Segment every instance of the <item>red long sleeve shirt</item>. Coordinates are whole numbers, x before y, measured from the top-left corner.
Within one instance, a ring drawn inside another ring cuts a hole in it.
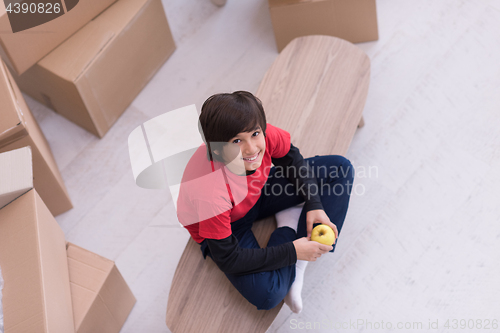
[[[295,248],[291,242],[272,247],[261,249],[246,249],[239,247],[238,242],[231,231],[231,223],[243,217],[255,204],[259,198],[263,187],[266,182],[273,162],[277,167],[299,167],[305,165],[303,158],[298,149],[291,144],[289,133],[267,123],[266,136],[266,148],[260,167],[253,173],[246,176],[236,175],[231,172],[221,163],[216,161],[212,162],[207,160],[205,145],[200,146],[191,159],[186,167],[181,183],[177,205],[177,213],[179,220],[190,233],[195,242],[201,243],[205,238],[214,260],[221,270],[226,273],[239,274],[246,274],[263,271],[273,270],[295,263],[297,259]],[[298,185],[317,181],[311,174],[304,176],[299,173],[291,172],[295,176],[288,179]],[[305,206],[306,211],[322,208],[319,196],[308,196],[304,194],[307,199]]]

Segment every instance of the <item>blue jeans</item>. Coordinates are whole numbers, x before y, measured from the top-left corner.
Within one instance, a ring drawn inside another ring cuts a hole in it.
[[[337,155],[317,156],[305,159],[312,168],[318,183],[318,190],[325,213],[336,226],[340,234],[347,211],[354,178],[354,169],[351,163],[344,157]],[[253,222],[275,214],[280,211],[297,205],[304,202],[304,198],[286,178],[274,166],[257,202],[244,217],[231,223],[232,232],[238,240],[240,248],[260,248],[251,229]],[[295,264],[276,270],[242,275],[226,274],[227,278],[246,299],[260,310],[268,310],[273,308],[281,302],[287,294],[295,278]],[[297,232],[288,227],[277,228],[271,235],[267,247],[275,246],[307,236],[306,213],[304,209],[300,215]],[[201,252],[212,257],[205,240],[201,244]],[[332,253],[335,249],[336,242],[333,246]]]

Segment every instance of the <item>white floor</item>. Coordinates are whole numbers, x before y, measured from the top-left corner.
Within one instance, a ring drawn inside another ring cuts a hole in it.
[[[303,293],[304,309],[299,316],[284,306],[269,332],[287,332],[297,330],[320,332],[385,332],[390,322],[394,331],[460,332],[461,323],[469,326],[463,332],[478,332],[500,320],[500,175],[500,2],[493,0],[379,0],[377,4],[380,40],[359,45],[372,60],[371,84],[365,111],[366,126],[357,132],[347,156],[357,168],[357,193],[352,196],[349,212],[335,253],[308,265]],[[217,8],[207,0],[162,0],[177,44],[175,52],[105,137],[100,140],[25,96],[50,143],[75,207],[57,218],[69,241],[114,260],[136,297],[137,302],[122,331],[126,333],[147,332],[170,332],[165,324],[165,313],[171,280],[189,234],[178,225],[168,192],[142,189],[135,186],[128,155],[127,137],[134,128],[150,118],[176,108],[195,103],[198,108],[211,93],[244,90],[255,92],[265,72],[277,56],[267,0],[229,0],[225,7]],[[440,329],[429,329],[429,321],[438,323]],[[420,330],[413,326],[422,323]]]

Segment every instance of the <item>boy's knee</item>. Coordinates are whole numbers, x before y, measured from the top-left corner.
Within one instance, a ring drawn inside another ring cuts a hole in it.
[[[254,292],[251,298],[247,298],[252,304],[256,306],[258,310],[269,310],[275,307],[281,303],[287,294],[295,278],[295,269],[281,269],[281,274],[275,271],[273,272],[269,272],[257,273],[265,277],[268,273],[273,275],[272,283],[271,284],[267,278],[258,285],[267,286]]]
[[[329,160],[331,170],[328,174],[331,179],[342,178],[352,181],[354,178],[354,167],[350,161],[350,160],[343,156],[339,155],[331,155]]]
[[[344,177],[345,178],[353,180],[354,178],[355,172],[354,167],[350,161],[350,160],[344,157],[342,157],[343,159],[341,166],[342,172],[342,174]]]
[[[264,302],[259,305],[256,305],[258,310],[270,310],[272,309],[281,303],[285,297],[288,291],[286,290],[281,290],[277,292],[269,292],[264,300]]]

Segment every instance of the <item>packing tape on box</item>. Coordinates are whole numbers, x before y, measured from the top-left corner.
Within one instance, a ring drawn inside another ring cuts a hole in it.
[[[4,323],[3,319],[3,315],[2,298],[2,293],[4,281],[3,280],[1,269],[1,266],[0,268],[0,333],[4,333],[4,327],[3,323]]]

